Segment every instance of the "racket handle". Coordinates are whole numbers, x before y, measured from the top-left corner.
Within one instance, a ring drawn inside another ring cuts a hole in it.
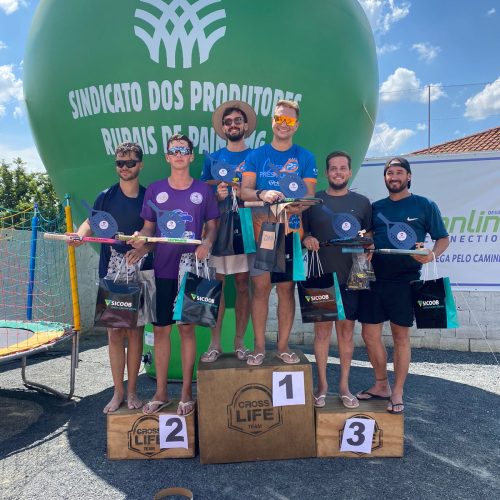
[[[44,239],[49,240],[55,240],[66,241],[70,239],[68,235],[64,234],[50,233],[44,233],[43,236]]]
[[[365,253],[365,249],[362,247],[342,247],[341,249],[341,253],[350,254],[360,254]]]
[[[261,201],[247,201],[245,202],[244,203],[244,207],[263,207],[265,204],[265,202]]]

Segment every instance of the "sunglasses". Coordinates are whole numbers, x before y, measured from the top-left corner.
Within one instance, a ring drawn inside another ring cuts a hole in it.
[[[235,117],[234,119],[230,118],[225,118],[222,122],[224,126],[228,127],[232,125],[233,123],[236,125],[240,125],[244,123],[244,118],[240,116],[241,117]]]
[[[187,147],[182,146],[178,146],[176,147],[172,147],[167,150],[167,155],[176,156],[178,152],[181,156],[187,156],[191,154],[191,150]]]
[[[297,118],[287,116],[283,115],[279,116],[275,115],[274,118],[275,123],[279,125],[285,124],[290,127],[291,127],[295,126],[297,122]]]
[[[140,162],[140,160],[115,160],[115,163],[116,167],[121,168],[125,167],[129,169],[134,168],[138,162],[139,164]]]

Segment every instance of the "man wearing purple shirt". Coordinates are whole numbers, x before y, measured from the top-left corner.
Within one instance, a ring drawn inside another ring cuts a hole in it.
[[[167,385],[167,378],[170,355],[170,337],[171,325],[176,322],[172,319],[174,302],[178,289],[178,277],[180,258],[183,253],[194,252],[199,260],[205,259],[208,255],[216,236],[219,211],[213,189],[208,185],[191,177],[189,167],[194,158],[192,141],[186,136],[177,134],[169,138],[167,145],[166,161],[171,167],[170,177],[152,183],[146,190],[141,216],[144,220],[144,226],[138,234],[148,236],[161,236],[156,211],[149,205],[150,201],[161,211],[177,211],[185,223],[184,237],[198,239],[204,238],[200,245],[156,244],[154,266],[157,291],[156,303],[157,307],[157,321],[154,325],[154,347],[157,381],[157,388],[152,400],[143,407],[143,412],[148,414],[155,413],[169,404]],[[183,379],[181,398],[177,411],[178,415],[186,415],[193,411],[195,404],[192,397],[191,385],[196,352],[195,325],[178,324],[181,341],[181,352]],[[143,242],[134,242],[135,247],[141,246]]]

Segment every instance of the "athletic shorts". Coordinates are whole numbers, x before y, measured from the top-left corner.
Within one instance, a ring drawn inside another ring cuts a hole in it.
[[[173,310],[174,304],[178,291],[178,279],[157,278],[155,279],[156,287],[156,305],[157,321],[153,325],[161,327],[171,325],[175,323],[173,319]]]
[[[209,266],[215,267],[216,273],[224,275],[235,275],[233,274],[248,272],[249,269],[248,258],[246,254],[242,254],[238,255],[218,256],[210,255]]]
[[[339,287],[343,305],[346,318],[348,320],[354,321],[358,319],[359,305],[359,291],[355,290],[348,290],[345,284],[339,284]],[[333,286],[334,282],[332,273],[328,273],[318,277],[308,278],[306,286],[313,288],[329,288]]]
[[[360,295],[359,320],[361,323],[376,324],[382,323],[388,320],[398,325],[405,327],[412,327],[414,316],[411,293],[409,282],[400,282],[380,281],[378,280],[370,284],[371,290],[359,291]]]

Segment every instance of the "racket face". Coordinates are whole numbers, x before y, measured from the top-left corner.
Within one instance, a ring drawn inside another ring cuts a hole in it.
[[[417,243],[417,236],[412,227],[405,223],[401,222],[390,222],[383,214],[379,213],[378,217],[386,224],[387,236],[390,242],[393,244],[395,248],[404,249],[410,249]]]
[[[185,230],[185,222],[180,214],[176,212],[170,211],[161,211],[161,215],[159,215],[157,222],[160,233],[162,237],[173,238],[180,238],[184,236]]]
[[[307,193],[307,188],[303,179],[299,175],[291,173],[293,174],[286,174],[281,176],[279,180],[279,184],[280,190],[287,198],[299,198],[304,197]]]
[[[82,203],[89,213],[89,220],[90,226],[93,232],[97,237],[104,238],[112,238],[118,231],[118,225],[115,219],[110,213],[103,211],[98,210],[94,210],[86,201],[82,200]]]
[[[332,226],[335,232],[339,238],[353,238],[357,236],[361,228],[360,223],[356,217],[351,214],[347,213],[339,213],[334,215],[332,222]]]
[[[216,161],[212,160],[211,168],[211,172],[213,179],[229,183],[232,182],[236,175],[235,167],[223,161]]]

